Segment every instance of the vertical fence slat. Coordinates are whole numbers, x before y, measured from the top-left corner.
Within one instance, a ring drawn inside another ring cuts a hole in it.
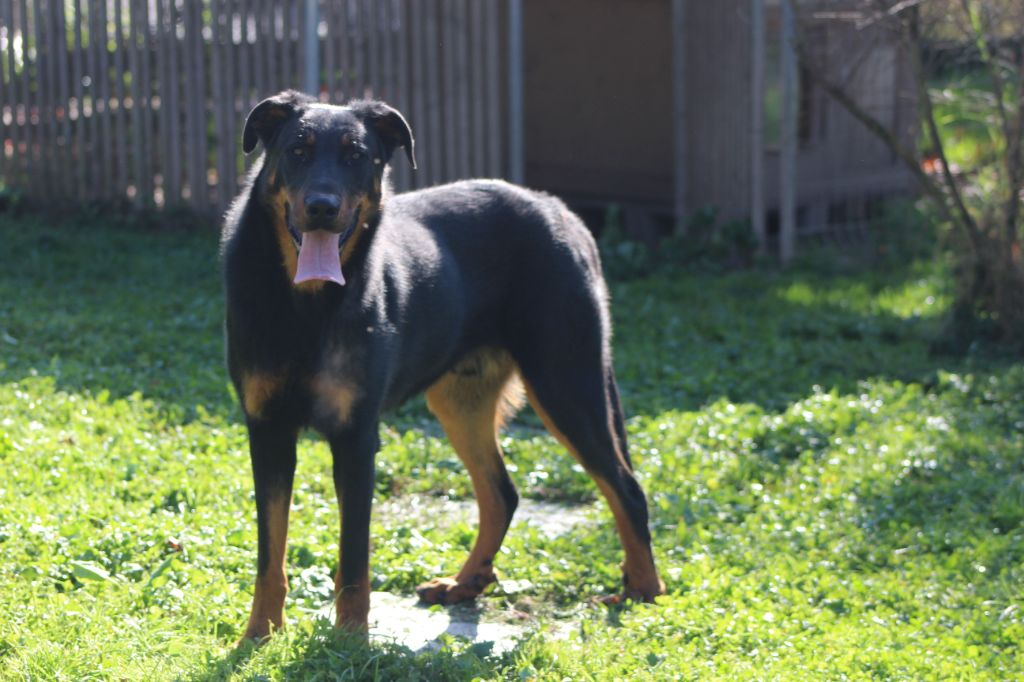
[[[14,123],[8,125],[5,119],[9,101],[13,111],[13,106],[16,101],[16,97],[12,96],[13,78],[8,79],[8,70],[5,55],[0,55],[0,181],[11,182],[11,165],[8,161],[7,152],[7,142],[10,131],[16,127]],[[5,29],[7,45],[13,43],[12,25],[7,16],[7,6],[5,2],[0,8],[0,25]],[[11,156],[12,161],[17,157]]]
[[[340,90],[338,103],[349,100],[353,97],[351,76],[353,63],[350,57],[350,37],[349,28],[350,24],[349,3],[337,3],[335,10],[335,16],[337,23],[337,39],[339,67],[340,72],[339,83]]]
[[[87,157],[84,164],[89,168],[89,176],[92,180],[94,196],[103,197],[103,173],[101,145],[99,143],[101,133],[99,113],[99,45],[98,10],[95,4],[86,2],[87,14],[85,20],[88,30],[87,67],[89,83],[86,95],[88,99],[88,132]]]
[[[104,198],[109,198],[115,195],[116,190],[114,169],[116,160],[111,152],[113,141],[112,136],[113,132],[111,108],[109,48],[109,20],[107,0],[102,0],[99,4],[99,24],[98,31],[99,55],[99,66],[98,83],[101,102],[100,115],[100,120],[102,140],[98,146],[102,151],[104,166],[102,170],[105,188]]]
[[[423,0],[406,0],[407,10],[405,14],[406,22],[403,26],[402,40],[409,45],[409,58],[407,62],[410,73],[410,104],[415,143],[419,166],[418,170],[411,174],[410,188],[424,186],[424,147],[421,142],[427,129],[426,110],[424,98],[425,76],[425,65],[422,56],[424,51],[423,40]]]
[[[443,83],[442,88],[445,126],[443,136],[445,143],[445,165],[444,172],[448,178],[458,177],[459,169],[457,164],[458,156],[458,131],[454,105],[457,96],[456,81],[456,46],[453,38],[455,17],[454,0],[442,0],[442,8],[443,12],[442,21]]]
[[[365,2],[358,0],[350,0],[348,4],[350,13],[349,29],[348,33],[352,59],[352,81],[349,99],[358,99],[366,96],[367,57],[365,48],[367,41]]]
[[[396,58],[397,100],[401,109],[406,117],[412,117],[409,71],[408,50],[408,9],[404,0],[393,0],[393,19],[392,30],[388,39],[396,48]],[[414,173],[408,163],[408,159],[399,159],[399,166],[401,170],[398,187],[402,191],[406,191],[412,188]],[[419,123],[413,120],[410,124],[414,129]]]
[[[467,32],[469,27],[467,0],[456,0],[456,7],[453,40],[456,52],[456,89],[457,117],[459,128],[457,136],[458,160],[458,177],[463,178],[472,176],[470,147],[472,140],[470,133],[471,109],[470,100],[472,96],[469,69],[469,44]]]
[[[138,72],[133,74],[133,80],[137,77],[139,82],[138,93],[138,104],[140,111],[140,124],[139,137],[141,144],[140,156],[143,160],[140,186],[144,204],[151,206],[154,202],[154,176],[157,171],[156,158],[156,137],[154,133],[155,115],[153,108],[153,80],[151,76],[151,62],[154,51],[154,43],[150,26],[150,0],[134,0],[133,4],[137,37],[137,60],[140,65]]]
[[[480,2],[474,1],[470,3],[470,24],[471,28],[468,32],[470,41],[470,63],[472,75],[472,83],[471,100],[473,108],[472,113],[472,135],[471,139],[472,165],[471,175],[478,177],[485,175],[485,157],[487,134],[483,121],[485,104],[484,79],[485,59],[483,42],[484,38],[484,21],[483,8]]]
[[[213,108],[215,129],[214,136],[216,143],[216,166],[215,201],[218,206],[225,206],[228,196],[226,184],[227,174],[227,156],[226,151],[228,143],[225,132],[225,93],[223,79],[221,46],[223,35],[223,14],[220,0],[211,0],[210,8],[211,20],[211,42],[210,46],[211,66],[211,84],[213,97],[217,103]]]
[[[240,117],[246,116],[250,108],[250,104],[253,79],[253,67],[248,39],[249,33],[249,18],[246,8],[245,0],[237,0],[237,6],[240,19],[241,33],[239,68],[241,84]],[[251,163],[251,157],[242,156],[243,169],[247,169]]]
[[[201,201],[200,181],[197,173],[198,158],[195,130],[196,126],[192,104],[197,87],[193,80],[195,55],[190,45],[193,33],[192,15],[194,14],[193,2],[184,0],[180,16],[183,32],[180,48],[182,53],[181,70],[185,77],[182,84],[181,113],[183,121],[183,134],[181,140],[185,149],[184,160],[185,188],[192,203]],[[190,89],[193,93],[193,97],[188,96]]]
[[[49,104],[49,80],[48,68],[50,64],[48,38],[45,28],[46,23],[43,0],[35,0],[33,11],[36,34],[36,127],[39,145],[40,191],[46,191],[53,186],[51,178],[51,155],[52,149],[50,129],[52,119]]]
[[[117,102],[115,125],[115,145],[117,160],[116,187],[116,196],[123,198],[126,194],[128,182],[127,139],[125,112],[123,20],[123,0],[114,0],[114,96]]]
[[[486,67],[487,71],[486,84],[487,117],[486,132],[488,155],[488,174],[492,177],[500,177],[504,175],[504,165],[502,157],[502,138],[500,93],[501,73],[499,52],[500,48],[499,11],[498,0],[483,0],[486,13]]]
[[[169,0],[166,16],[167,23],[165,66],[165,80],[167,99],[168,128],[166,135],[168,146],[168,160],[166,190],[166,200],[168,205],[181,203],[182,194],[181,124],[181,115],[178,99],[180,76],[178,53],[178,29],[179,15],[176,0]]]
[[[74,0],[72,7],[74,26],[74,50],[71,62],[71,85],[76,104],[75,109],[76,117],[74,121],[73,136],[71,148],[75,161],[73,165],[75,169],[75,194],[79,200],[85,200],[88,196],[86,166],[82,162],[84,158],[85,121],[84,111],[83,62],[84,55],[82,26],[83,22],[81,0]]]
[[[320,8],[320,19],[326,26],[327,31],[323,44],[323,55],[321,84],[325,91],[326,102],[335,102],[336,90],[336,42],[334,18],[336,2],[324,2]]]
[[[12,111],[16,99],[11,92],[13,85],[13,77],[9,77],[8,61],[2,58],[7,56],[3,54],[0,58],[0,97],[0,178],[7,182],[11,182],[11,166],[8,162],[7,151],[7,141],[11,131],[16,128],[16,122],[8,125],[5,118],[9,101]],[[4,26],[8,47],[13,43],[12,23],[8,18],[8,3],[3,3],[0,7],[0,25]],[[16,156],[11,156],[12,163]]]
[[[208,178],[208,149],[206,108],[208,94],[207,90],[203,33],[204,29],[204,13],[200,3],[193,3],[189,31],[190,40],[187,48],[192,54],[192,67],[191,94],[188,99],[191,104],[192,129],[194,142],[196,149],[195,167],[196,183],[192,191],[194,196],[193,205],[201,210],[206,209],[210,202],[210,194]]]
[[[13,183],[24,182],[24,168],[23,164],[24,154],[21,150],[22,127],[19,118],[18,77],[14,35],[16,30],[15,7],[14,2],[4,3],[5,12],[4,20],[8,30],[7,57],[7,68],[9,76],[9,85],[7,91],[11,101],[11,116],[10,137],[13,153],[8,170],[8,181]]]
[[[424,0],[427,2],[426,41],[426,52],[422,57],[427,63],[427,104],[429,123],[428,149],[432,152],[429,157],[430,161],[430,169],[429,184],[439,184],[444,176],[444,135],[442,127],[440,59],[441,50],[439,45],[441,12],[440,0]]]
[[[228,187],[228,201],[232,198],[237,191],[237,159],[238,137],[235,133],[238,114],[238,79],[234,69],[236,51],[233,40],[234,30],[234,7],[231,0],[224,0],[224,6],[227,11],[224,40],[224,76],[225,80],[224,93],[228,108],[225,119],[225,141],[223,153],[227,160],[227,176],[225,180]]]
[[[74,158],[70,112],[69,107],[70,102],[69,61],[72,56],[68,42],[68,27],[64,3],[60,2],[54,6],[57,41],[57,94],[60,117],[61,166],[58,171],[62,178],[63,198],[69,199],[75,196],[75,176],[68,170],[73,168]]]

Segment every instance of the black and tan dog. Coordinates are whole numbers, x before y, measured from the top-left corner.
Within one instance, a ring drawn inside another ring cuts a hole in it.
[[[310,426],[329,441],[341,514],[340,563],[336,579],[338,626],[366,628],[369,603],[369,527],[380,414],[422,391],[470,474],[479,505],[480,531],[468,559],[456,576],[433,579],[417,588],[424,602],[447,604],[474,598],[495,580],[492,565],[519,499],[504,466],[496,432],[518,403],[522,388],[547,427],[590,473],[610,504],[624,548],[624,597],[650,601],[664,590],[652,558],[646,499],[632,472],[619,397],[612,368],[607,294],[594,241],[581,221],[557,199],[499,181],[466,181],[388,197],[384,171],[393,153],[401,147],[414,167],[413,134],[400,113],[380,102],[358,101],[342,107],[323,104],[298,93],[285,91],[256,105],[245,122],[243,148],[248,154],[262,141],[266,153],[226,218],[222,244],[226,278],[228,366],[247,420],[258,520],[258,564],[254,601],[245,636],[260,639],[282,624],[286,593],[285,548],[298,434]]]

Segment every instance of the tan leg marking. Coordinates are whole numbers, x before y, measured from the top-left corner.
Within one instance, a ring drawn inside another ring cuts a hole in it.
[[[346,382],[340,382],[333,378],[321,375],[314,378],[312,382],[313,391],[322,403],[328,407],[331,412],[335,414],[342,425],[348,423],[351,417],[352,411],[359,393],[353,384]]]
[[[370,596],[370,586],[368,576],[364,576],[357,585],[340,586],[340,572],[335,576],[336,606],[335,627],[355,631],[366,631],[368,627],[368,619]]]
[[[640,601],[652,602],[655,596],[665,593],[665,586],[658,576],[650,548],[637,534],[616,492],[608,483],[587,469],[606,499],[611,509],[625,554],[625,560],[622,566],[626,581],[623,597]],[[531,387],[526,383],[526,391],[529,402],[544,424],[547,430],[585,467],[584,461],[572,443],[558,428],[540,403]],[[617,456],[622,466],[628,471],[629,469],[621,453],[617,451]],[[617,444],[617,440],[613,437],[612,442]]]
[[[457,575],[432,579],[418,586],[416,591],[424,602],[450,604],[474,598],[495,581],[493,561],[505,536],[511,511],[502,493],[502,483],[507,476],[497,435],[497,431],[507,413],[503,408],[509,401],[504,397],[511,386],[514,366],[506,352],[487,349],[469,358],[430,387],[426,393],[428,406],[441,423],[451,443],[470,474],[479,509],[479,530],[473,549]]]
[[[247,416],[254,417],[260,417],[267,402],[273,395],[283,387],[286,379],[284,372],[274,372],[270,373],[257,371],[243,375],[242,384],[242,406]]]
[[[284,604],[289,589],[285,569],[288,520],[291,498],[283,496],[268,501],[269,560],[266,572],[261,576],[257,576],[254,598],[250,616],[243,640],[253,639],[260,640],[270,635],[273,631],[284,626]]]

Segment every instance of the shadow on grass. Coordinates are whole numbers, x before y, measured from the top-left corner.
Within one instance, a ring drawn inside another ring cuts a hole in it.
[[[901,271],[832,278],[814,273],[757,271],[717,275],[678,273],[613,285],[616,326],[616,362],[627,414],[654,414],[667,409],[693,409],[724,396],[735,402],[754,402],[774,411],[809,393],[814,384],[849,392],[868,376],[920,381],[939,368],[956,369],[970,360],[930,356],[927,345],[936,328],[935,315],[897,316],[872,300],[887,291],[909,298],[927,296],[926,285],[916,292],[913,283],[929,276],[910,267]],[[223,306],[216,236],[210,233],[141,233],[90,226],[46,226],[25,218],[0,217],[0,234],[7,248],[0,255],[0,344],[5,350],[0,380],[12,381],[34,374],[52,376],[60,389],[122,396],[137,392],[155,401],[172,419],[190,420],[201,410],[231,420],[239,416],[224,367],[222,328]],[[426,417],[420,400],[393,418],[404,425]]]

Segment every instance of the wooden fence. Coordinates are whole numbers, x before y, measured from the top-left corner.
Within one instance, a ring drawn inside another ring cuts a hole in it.
[[[377,97],[401,109],[414,128],[420,170],[413,172],[398,158],[392,176],[397,189],[426,186],[461,177],[518,175],[509,161],[508,71],[506,21],[509,0],[0,0],[0,182],[30,198],[46,201],[127,200],[139,206],[189,205],[200,210],[222,210],[237,191],[250,159],[241,156],[239,138],[246,113],[259,100],[284,88],[309,89],[313,84],[321,100],[339,103],[355,97]]]

